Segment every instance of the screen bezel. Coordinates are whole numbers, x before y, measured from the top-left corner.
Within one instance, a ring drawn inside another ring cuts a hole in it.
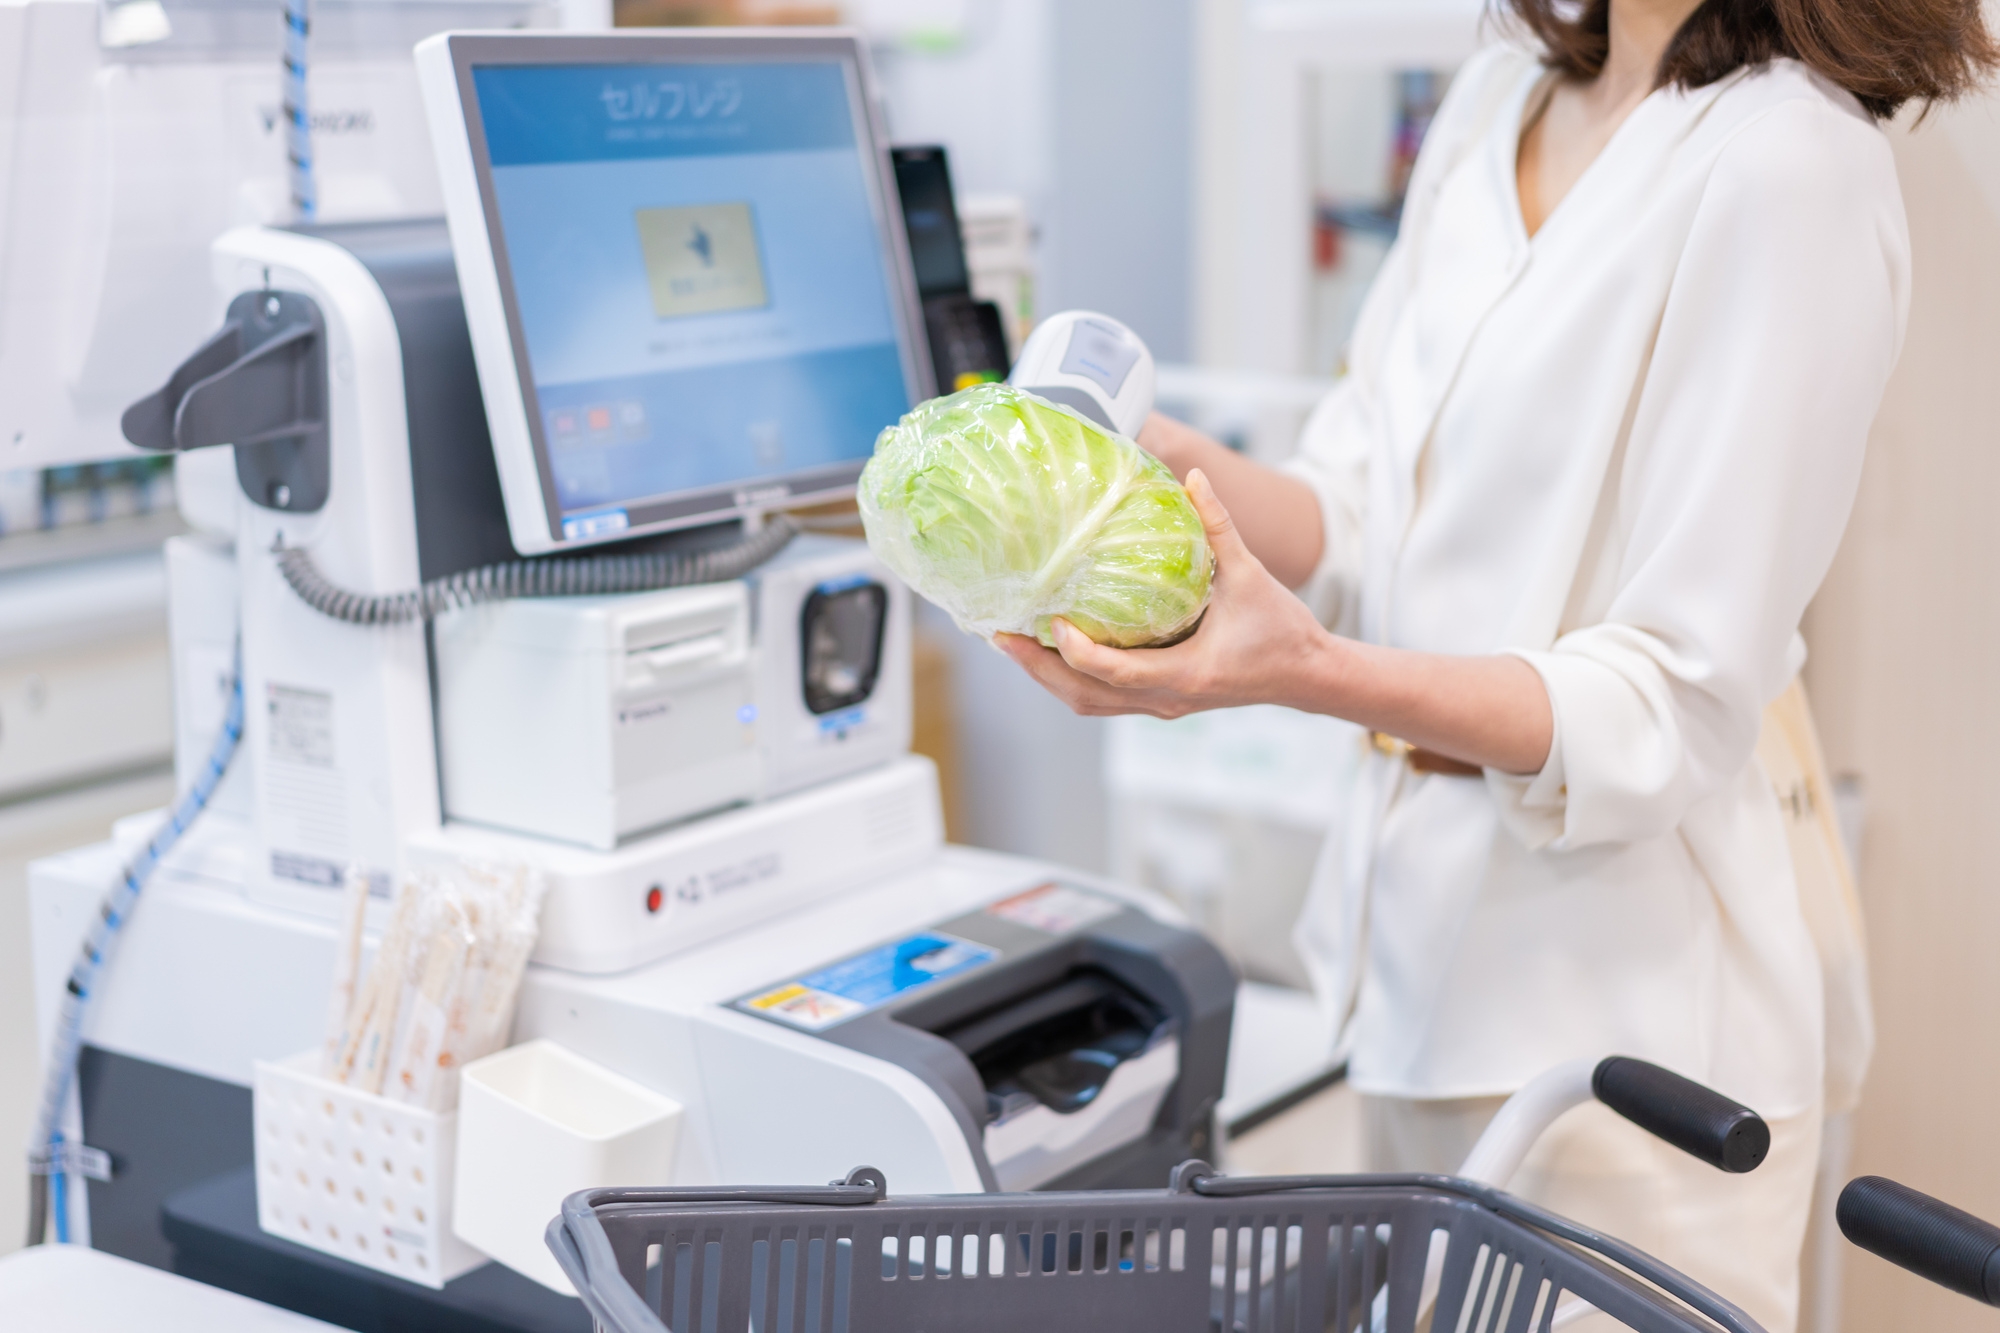
[[[729,485],[624,501],[626,527],[567,536],[512,275],[473,74],[480,66],[629,65],[838,62],[843,68],[858,153],[876,169],[863,172],[884,271],[891,287],[891,310],[906,389],[911,404],[932,395],[934,382],[890,150],[880,119],[865,43],[851,30],[791,30],[781,32],[728,30],[664,33],[455,33],[442,35],[462,137],[438,146],[441,169],[449,148],[462,151],[461,172],[445,172],[447,210],[507,508],[511,539],[523,555],[577,548],[730,520],[795,505],[834,501],[851,496],[866,458]],[[504,320],[505,340],[474,309],[496,305]]]

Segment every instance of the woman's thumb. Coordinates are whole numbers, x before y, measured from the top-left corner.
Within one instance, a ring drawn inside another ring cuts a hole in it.
[[[1188,496],[1204,526],[1207,537],[1220,565],[1228,565],[1240,561],[1253,559],[1227,510],[1215,493],[1204,471],[1198,468],[1189,472],[1185,485]]]

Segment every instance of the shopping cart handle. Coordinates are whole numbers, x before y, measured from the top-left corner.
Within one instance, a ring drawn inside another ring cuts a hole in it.
[[[1918,1191],[1885,1178],[1865,1176],[1848,1183],[1837,1202],[1836,1217],[1841,1230],[1851,1243],[1934,1283],[1989,1305],[2000,1305],[2000,1228]]]
[[[1704,1086],[1658,1066],[1630,1057],[1612,1056],[1598,1063],[1591,1079],[1592,1090],[1601,1102],[1662,1140],[1727,1173],[1750,1172],[1763,1162],[1770,1148],[1770,1129],[1757,1113]]]

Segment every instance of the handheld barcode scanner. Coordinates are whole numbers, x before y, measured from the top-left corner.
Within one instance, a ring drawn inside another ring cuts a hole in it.
[[[1028,338],[1008,380],[1011,385],[1067,407],[1120,434],[1135,439],[1153,407],[1156,383],[1155,363],[1149,349],[1128,327],[1107,315],[1081,310],[1058,313],[1040,322]]]

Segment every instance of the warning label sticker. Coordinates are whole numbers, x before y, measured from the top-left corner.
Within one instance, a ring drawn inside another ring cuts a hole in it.
[[[1052,881],[991,904],[985,909],[988,914],[1053,935],[1062,935],[1118,914],[1123,904],[1101,895]]]
[[[323,769],[335,768],[333,725],[333,696],[329,693],[270,683],[267,688],[269,753],[273,760]]]
[[[866,1006],[833,994],[792,983],[742,1002],[745,1008],[811,1030],[821,1029],[865,1011]]]
[[[939,932],[925,932],[873,949],[784,984],[737,1001],[738,1009],[814,1031],[839,1023],[928,984],[965,973],[998,957],[997,950]]]

